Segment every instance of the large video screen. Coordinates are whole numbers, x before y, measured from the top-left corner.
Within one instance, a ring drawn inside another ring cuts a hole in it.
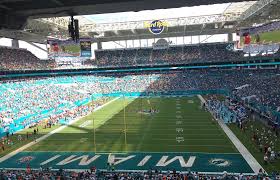
[[[256,42],[265,43],[280,43],[280,30],[278,30],[274,31],[261,33],[259,35],[255,35],[252,37],[252,41],[258,43]]]
[[[47,42],[48,56],[49,58],[62,57],[91,57],[91,41],[87,39],[82,39],[77,42],[72,40],[48,40]]]

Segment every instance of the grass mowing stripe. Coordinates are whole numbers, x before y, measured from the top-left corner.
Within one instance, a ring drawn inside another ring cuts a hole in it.
[[[149,98],[150,102],[149,104],[146,98],[140,98],[136,99],[130,98],[121,98],[100,110],[82,119],[71,127],[65,129],[61,132],[53,135],[28,150],[39,151],[44,151],[48,150],[53,151],[93,151],[93,124],[88,122],[94,118],[96,130],[96,145],[97,152],[126,152],[126,150],[130,152],[172,152],[176,151],[181,152],[188,152],[225,153],[235,153],[236,149],[232,145],[225,135],[220,129],[217,124],[213,122],[210,114],[200,108],[200,100],[196,97],[180,97],[181,108],[179,111],[182,118],[176,118],[178,110],[176,107],[176,98]],[[184,141],[179,143],[175,139],[184,137]],[[156,113],[147,113],[151,108],[156,110]],[[125,147],[125,132],[127,137],[127,147]],[[88,139],[83,142],[79,141],[84,138]],[[126,120],[126,124],[124,124],[124,115]],[[125,125],[128,129],[124,131]],[[124,104],[126,108],[124,113]],[[84,127],[80,126],[84,123]],[[183,131],[179,131],[182,127]],[[146,114],[141,113],[146,111]],[[187,103],[191,101],[194,103]]]

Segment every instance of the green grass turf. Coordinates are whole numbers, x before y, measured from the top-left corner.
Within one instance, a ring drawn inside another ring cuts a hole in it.
[[[79,53],[80,51],[80,44],[76,45],[65,45],[64,48],[65,46],[65,51],[71,53]]]
[[[274,171],[279,171],[280,169],[280,160],[276,161],[277,162],[270,163],[267,165],[264,164],[263,157],[264,156],[263,152],[260,152],[258,146],[252,140],[253,135],[253,131],[251,129],[251,124],[255,130],[256,128],[260,129],[265,128],[267,132],[268,128],[264,126],[261,122],[256,121],[252,122],[252,121],[245,126],[247,127],[244,133],[244,131],[243,131],[234,124],[230,124],[229,127],[234,133],[238,138],[246,147],[260,164],[261,164],[266,171],[270,173]],[[279,152],[280,148],[280,141],[278,138],[278,141],[276,141],[275,147]]]
[[[121,98],[113,102],[99,110],[87,116],[76,123],[66,128],[62,131],[31,147],[26,151],[87,151],[108,152],[194,152],[217,153],[237,153],[237,151],[220,127],[213,121],[210,113],[200,109],[200,101],[197,97],[185,98],[148,98],[140,98],[136,99],[128,98],[125,99]],[[148,110],[152,107],[160,112],[153,115],[146,115],[138,112],[143,109]],[[176,141],[176,137],[183,137],[185,141],[179,143]],[[94,144],[93,123],[92,119],[94,119],[94,126],[96,127],[95,140]],[[181,109],[177,109],[176,105],[177,99],[180,103]],[[177,132],[175,128],[183,128],[183,132]],[[176,121],[182,121],[182,124],[176,124]],[[176,115],[182,115],[181,119],[177,118]],[[126,135],[126,143],[125,140],[125,133]],[[126,134],[124,131],[126,128]]]
[[[34,129],[32,128],[28,128],[19,132],[12,136],[10,136],[13,143],[13,145],[6,145],[5,143],[5,149],[3,152],[1,147],[0,153],[0,157],[1,157],[21,147],[22,146],[35,140],[34,135],[32,134]],[[43,128],[43,126],[39,126],[38,128],[39,132],[36,136],[36,138],[38,138],[49,133],[50,131],[54,130],[59,127],[61,126],[59,125],[55,125],[57,126],[53,126],[50,128]],[[22,141],[18,141],[18,138],[17,140],[19,133],[22,137]],[[27,139],[26,135],[27,133],[29,134],[29,138]]]

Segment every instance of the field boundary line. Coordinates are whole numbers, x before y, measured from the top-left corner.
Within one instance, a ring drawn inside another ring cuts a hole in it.
[[[258,173],[260,169],[264,169],[254,157],[242,143],[235,135],[226,124],[225,124],[223,120],[217,119],[216,119],[219,125],[231,141],[239,152],[243,157],[249,165],[251,168],[255,173]],[[202,96],[200,95],[198,95],[198,98],[207,106],[206,102]],[[215,118],[211,112],[210,112],[214,118]]]
[[[176,152],[172,151],[161,152],[153,151],[149,152],[145,151],[129,151],[125,152],[117,151],[99,151],[94,154],[136,154],[134,153],[143,154],[154,154],[158,153],[165,154],[181,154],[179,153],[188,154],[207,154],[214,155],[212,154],[233,155],[240,155],[240,153],[212,153],[206,152],[190,151],[186,152],[180,151]],[[74,151],[70,150],[72,151],[52,151],[51,152],[62,153],[68,153],[72,152],[79,153],[95,153],[92,151]],[[49,152],[51,151],[44,151],[40,150],[41,151],[23,151],[26,152],[31,152],[42,153]]]
[[[52,131],[47,134],[42,136],[34,141],[31,142],[26,144],[23,146],[15,150],[0,158],[0,163],[6,160],[30,147],[44,140],[50,136],[64,129],[70,125],[71,125],[77,122],[82,119],[82,118],[87,116],[88,114],[87,115],[79,117],[71,121],[70,122],[68,125],[63,125],[56,129]],[[113,99],[102,105],[96,108],[95,108],[93,112],[100,110],[101,109],[111,103],[120,98],[118,97],[114,99]],[[89,114],[92,113],[92,112],[89,112]]]
[[[128,170],[127,170],[118,169],[113,171],[117,172],[148,172],[148,170]],[[209,172],[197,171],[198,174],[203,174],[216,175],[219,174],[217,175],[222,175],[225,173],[223,172]],[[83,172],[89,169],[87,168],[82,168],[80,169],[67,169],[66,172],[72,171],[77,172]],[[26,168],[5,168],[5,170],[26,170]],[[254,173],[241,173],[244,175],[250,175],[254,176],[256,174]],[[240,175],[240,173],[228,172],[228,174],[233,175]],[[191,171],[181,171],[179,172],[184,173],[186,174],[190,172]],[[53,169],[51,170],[53,171],[59,171],[60,169],[55,168]],[[32,168],[32,170],[42,170],[39,168]],[[109,169],[98,169],[98,170],[102,171],[106,171]],[[169,171],[163,170],[164,171],[160,171],[166,173],[166,172],[170,172]]]

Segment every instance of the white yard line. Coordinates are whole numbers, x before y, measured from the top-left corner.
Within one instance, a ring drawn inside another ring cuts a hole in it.
[[[33,141],[29,143],[6,155],[0,158],[0,163],[6,160],[20,152],[21,152],[30,147],[44,140],[50,136],[66,128],[68,125],[64,125],[60,127],[39,138],[35,141]],[[120,98],[118,97],[100,106],[95,109],[94,108],[94,112],[113,102],[118,99]],[[71,125],[73,124],[80,120],[80,119],[84,117],[79,117],[69,123],[70,126]]]
[[[260,169],[264,169],[253,156],[241,142],[230,129],[224,122],[223,120],[217,119],[217,121],[220,126],[225,133],[234,145],[239,152],[247,162],[251,168],[255,173],[258,173]],[[206,104],[206,102],[202,96],[200,95],[198,95],[198,97],[202,102]]]

